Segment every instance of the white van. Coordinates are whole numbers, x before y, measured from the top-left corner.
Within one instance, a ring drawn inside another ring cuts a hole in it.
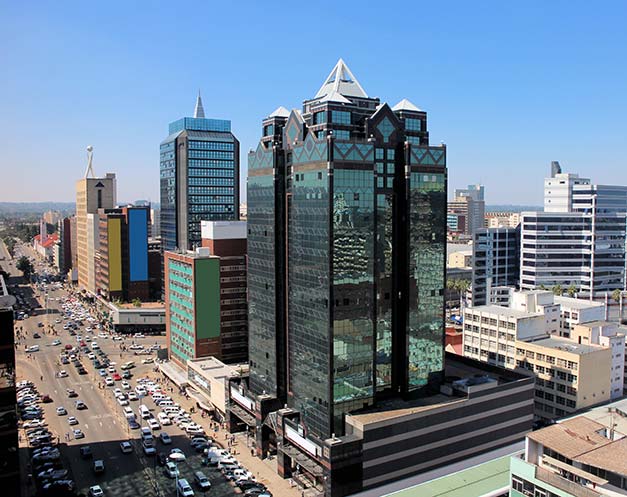
[[[170,413],[177,414],[181,411],[180,410],[178,407],[170,406],[165,406],[161,408],[163,412],[169,415]]]
[[[124,407],[123,412],[124,410],[125,417],[128,419],[134,419],[136,416],[132,409],[131,408],[127,406],[128,407]]]
[[[184,479],[179,479],[177,485],[177,493],[178,493],[184,497],[190,497],[194,496],[194,493],[190,485],[187,480],[183,478]]]
[[[175,405],[174,401],[170,400],[162,400],[157,404],[162,408],[167,407],[171,407],[175,406]]]
[[[161,411],[158,415],[158,421],[163,425],[170,425],[173,423],[172,422],[166,413],[162,412]]]
[[[139,409],[139,414],[142,419],[147,419],[151,417],[151,414],[149,410],[145,405],[141,405]]]

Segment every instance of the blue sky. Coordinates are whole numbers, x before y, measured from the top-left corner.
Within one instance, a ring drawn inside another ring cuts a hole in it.
[[[593,7],[589,2],[566,1],[488,2],[248,2],[57,2],[49,1],[0,2],[0,61],[3,69],[0,81],[0,201],[74,201],[74,182],[84,174],[87,144],[93,144],[96,173],[117,172],[119,200],[159,199],[158,143],[167,135],[168,122],[192,114],[197,90],[201,88],[207,117],[232,119],[233,130],[241,141],[243,178],[246,173],[246,152],[257,145],[261,119],[281,104],[292,109],[313,96],[339,57],[343,58],[368,93],[392,104],[405,97],[428,112],[431,142],[448,144],[449,189],[476,182],[485,184],[488,203],[542,204],[542,181],[552,160],[560,160],[564,170],[578,172],[600,183],[627,183],[627,2],[604,2]]]

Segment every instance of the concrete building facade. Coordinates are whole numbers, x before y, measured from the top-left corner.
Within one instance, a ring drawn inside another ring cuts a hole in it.
[[[116,203],[116,178],[114,173],[107,173],[105,177],[98,178],[86,177],[76,182],[76,248],[78,271],[78,282],[80,286],[95,293],[95,276],[94,272],[95,262],[95,251],[92,246],[94,234],[93,215],[97,215],[99,209],[113,208]],[[87,218],[92,215],[91,220]]]

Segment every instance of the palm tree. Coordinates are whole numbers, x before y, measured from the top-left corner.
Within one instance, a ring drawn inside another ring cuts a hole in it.
[[[555,295],[560,296],[563,294],[563,290],[562,286],[558,284],[553,287],[552,290]]]
[[[459,294],[459,302],[460,314],[461,312],[462,295],[463,295],[467,292],[470,287],[470,283],[469,281],[464,279],[459,279],[461,280],[457,280],[456,289],[458,290]]]
[[[622,323],[623,315],[623,300],[622,296],[623,292],[621,289],[615,289],[612,293],[612,298],[615,302],[619,303],[619,322]]]
[[[573,284],[572,284],[568,287],[567,292],[568,296],[572,298],[575,297],[575,296],[577,292],[577,287]]]

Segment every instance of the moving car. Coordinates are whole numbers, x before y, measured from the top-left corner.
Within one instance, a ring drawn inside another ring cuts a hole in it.
[[[67,419],[69,425],[77,425],[78,423],[77,417],[71,416]]]
[[[165,445],[171,444],[172,442],[171,438],[167,432],[161,432],[159,436],[161,442]]]
[[[75,439],[81,439],[85,437],[84,433],[79,429],[74,429],[73,431],[73,435]]]
[[[103,473],[105,470],[105,466],[104,461],[99,459],[100,460],[95,460],[93,464],[93,469],[94,473],[99,474]]]
[[[57,415],[67,415],[67,411],[64,407],[60,406],[56,408],[56,411]]]
[[[77,400],[75,404],[76,409],[78,410],[82,410],[87,409],[87,407],[85,403],[83,401]]]
[[[131,443],[127,441],[124,441],[120,443],[120,446],[122,453],[127,454],[132,453],[133,451],[133,447]]]

